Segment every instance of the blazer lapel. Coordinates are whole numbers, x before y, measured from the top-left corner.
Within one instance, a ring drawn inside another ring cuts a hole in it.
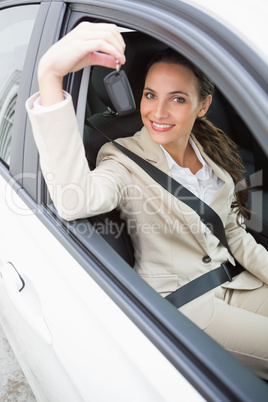
[[[175,220],[177,216],[178,217],[183,220],[189,228],[193,235],[204,249],[207,254],[208,252],[208,246],[206,238],[199,215],[191,208],[186,204],[179,200],[175,200],[176,206],[171,210],[171,214],[170,218]],[[170,172],[168,164],[165,156],[160,146],[152,141],[149,134],[147,130],[143,127],[141,135],[141,143],[144,153],[144,157],[145,159],[170,176]]]
[[[144,126],[141,131],[141,145],[143,149],[144,153],[143,158],[144,156],[144,159],[151,163],[164,172],[169,175],[170,175],[168,164],[164,154],[160,146],[154,142],[152,140],[146,128]]]

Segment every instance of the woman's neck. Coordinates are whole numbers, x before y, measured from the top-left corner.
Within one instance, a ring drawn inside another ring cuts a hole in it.
[[[182,142],[179,146],[175,147],[171,144],[163,145],[163,147],[170,155],[176,163],[180,166],[185,168],[189,168],[193,174],[196,174],[198,170],[202,169],[202,164],[199,160],[194,150],[188,140],[187,142],[183,143]]]

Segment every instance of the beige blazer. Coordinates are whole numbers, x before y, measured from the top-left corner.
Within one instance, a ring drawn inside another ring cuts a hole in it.
[[[138,274],[162,296],[166,295],[199,276],[217,267],[224,261],[235,262],[227,250],[211,232],[201,224],[199,215],[184,203],[178,200],[156,183],[136,164],[110,143],[104,145],[98,156],[97,167],[93,172],[89,170],[81,137],[78,130],[75,114],[70,100],[55,110],[40,113],[31,110],[37,94],[27,101],[27,108],[31,122],[36,143],[39,150],[41,167],[53,201],[59,213],[64,219],[72,220],[99,214],[119,207],[125,220],[134,245],[136,263],[134,268]],[[234,185],[230,175],[214,163],[204,152],[200,144],[194,139],[202,155],[224,184],[219,193],[210,205],[220,216],[224,224],[228,241],[234,256],[247,270],[239,275],[230,283],[223,286],[236,289],[254,289],[268,283],[268,254],[264,247],[257,245],[253,237],[236,223],[236,214],[232,212],[230,207],[233,199]],[[161,147],[152,141],[146,129],[145,128],[131,137],[117,141],[168,174],[169,169]],[[215,295],[213,290],[184,306],[180,310],[203,329],[213,320]]]

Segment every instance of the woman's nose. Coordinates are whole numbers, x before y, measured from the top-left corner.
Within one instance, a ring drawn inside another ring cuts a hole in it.
[[[166,118],[168,115],[169,114],[168,109],[168,105],[165,103],[167,102],[161,101],[160,100],[156,102],[154,110],[154,114],[155,118],[161,119],[162,118]]]

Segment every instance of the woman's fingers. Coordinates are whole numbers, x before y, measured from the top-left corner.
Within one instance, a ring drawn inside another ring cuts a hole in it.
[[[124,52],[125,46],[123,39],[116,26],[111,24],[95,24],[84,22],[75,27],[76,28],[63,38],[62,43],[58,41],[59,51],[64,51],[66,54],[65,74],[67,69],[68,72],[75,71],[79,68],[82,68],[90,64],[96,64],[100,63],[101,65],[110,66],[113,64],[110,57],[98,57],[97,53],[101,52],[114,58],[119,60],[120,64],[124,64],[125,60]]]
[[[83,68],[88,65],[96,65],[96,64],[108,67],[115,67],[116,63],[116,58],[120,64],[125,64],[125,58],[124,53],[120,52],[114,45],[101,38],[87,40],[83,39],[85,38],[74,41],[73,41],[72,45],[68,47],[68,51],[65,57],[64,70],[68,72],[73,72]]]
[[[64,37],[49,49],[42,59],[42,68],[54,73],[57,77],[62,77],[70,72],[74,72],[91,64],[98,64],[109,67],[114,67],[115,63],[111,58],[118,59],[120,64],[124,64],[125,60],[124,52],[125,46],[123,39],[116,26],[111,24],[93,24],[88,22],[84,22],[80,24]],[[107,57],[100,56],[99,53],[104,53]]]
[[[116,61],[117,59],[120,65],[125,63],[125,58],[119,57],[120,56],[114,57],[108,54],[100,52],[92,52],[91,55],[91,65],[99,65],[110,68],[116,68]]]
[[[83,39],[88,40],[101,39],[114,46],[121,55],[123,55],[125,48],[125,44],[123,39],[116,25],[112,24],[95,24],[87,22],[83,22],[76,27],[73,31],[74,32],[76,31],[82,35]]]

